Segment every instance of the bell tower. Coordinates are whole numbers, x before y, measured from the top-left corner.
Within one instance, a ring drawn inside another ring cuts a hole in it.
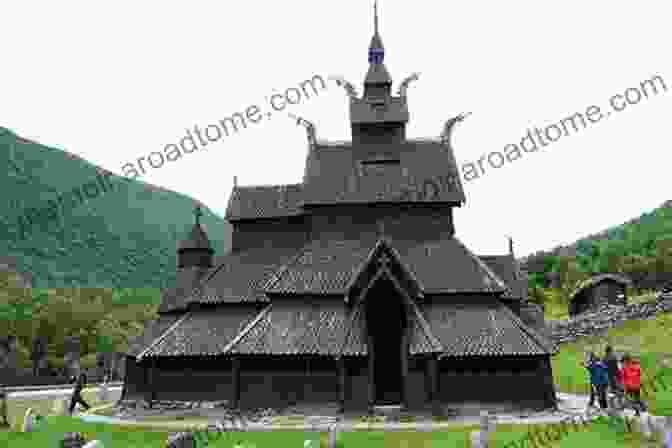
[[[350,103],[350,112],[352,135],[353,144],[382,144],[399,143],[405,141],[405,127],[409,117],[405,96],[392,96],[391,91],[392,79],[384,63],[385,52],[378,26],[377,0],[374,4],[374,33],[369,45],[368,56],[369,68],[364,81],[364,92],[361,98],[353,97]]]

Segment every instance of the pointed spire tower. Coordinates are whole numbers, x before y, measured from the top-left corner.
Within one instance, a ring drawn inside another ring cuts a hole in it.
[[[214,251],[211,246],[207,234],[200,224],[200,218],[203,214],[201,208],[197,205],[194,210],[195,222],[188,236],[185,240],[181,241],[177,252],[178,268],[198,267],[207,268],[212,267],[212,259]]]
[[[374,4],[374,33],[371,39],[368,52],[369,68],[364,81],[364,89],[363,98],[353,98],[350,105],[350,113],[353,143],[374,143],[385,144],[401,142],[405,140],[405,126],[409,119],[405,98],[391,96],[392,79],[384,63],[385,51],[379,31],[379,24],[377,0]]]

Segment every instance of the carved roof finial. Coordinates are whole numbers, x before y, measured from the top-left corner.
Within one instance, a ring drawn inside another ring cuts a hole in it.
[[[398,95],[402,97],[406,97],[407,90],[410,83],[419,79],[420,74],[416,72],[407,77],[401,82],[400,87],[398,93]]]
[[[303,126],[306,130],[307,134],[308,142],[311,147],[315,146],[317,142],[316,139],[316,134],[315,125],[311,122],[295,115],[290,113],[287,114],[293,119],[296,120],[297,124]]]
[[[453,129],[456,123],[461,122],[467,117],[471,115],[471,111],[466,113],[462,113],[450,119],[445,122],[443,131],[441,135],[442,142],[446,143],[450,143],[450,139],[452,134]]]

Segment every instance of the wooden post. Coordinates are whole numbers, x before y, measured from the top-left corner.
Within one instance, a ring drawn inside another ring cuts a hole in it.
[[[436,409],[438,400],[437,382],[438,372],[438,363],[435,355],[431,355],[433,356],[428,360],[427,364],[428,376],[428,383],[429,397],[432,405],[432,409]]]
[[[233,393],[233,398],[232,403],[234,409],[238,408],[240,404],[240,363],[239,358],[235,357],[232,360],[232,371]]]
[[[341,356],[337,360],[338,367],[339,383],[339,412],[343,413],[345,409],[346,392],[345,387],[346,389],[346,382],[345,361]]]
[[[409,336],[410,326],[406,327],[402,335],[401,348],[401,400],[403,409],[408,409],[410,396],[408,384],[408,368],[409,346]]]
[[[373,414],[373,408],[375,404],[375,391],[374,368],[374,359],[375,355],[373,347],[373,339],[370,333],[367,337],[368,352],[369,356],[368,381],[368,402],[369,412]]]
[[[155,362],[156,362],[154,358],[150,358],[147,372],[148,376],[147,387],[148,385],[147,394],[147,400],[149,408],[151,409],[153,405],[153,400],[155,393]]]

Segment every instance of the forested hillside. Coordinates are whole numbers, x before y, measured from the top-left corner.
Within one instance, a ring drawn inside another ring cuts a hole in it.
[[[194,221],[193,209],[196,202],[188,196],[138,181],[116,176],[110,176],[111,189],[71,209],[65,207],[59,208],[56,219],[41,219],[39,225],[33,225],[24,238],[18,222],[27,209],[42,209],[58,197],[95,179],[100,169],[88,162],[63,150],[48,147],[23,139],[7,129],[0,128],[0,165],[6,174],[0,177],[0,256],[15,260],[17,271],[30,274],[34,287],[150,287],[157,288],[170,287],[174,284],[177,242],[184,238]],[[202,222],[207,230],[217,255],[221,255],[230,249],[230,225],[203,205]]]
[[[538,252],[521,260],[521,264],[528,271],[531,289],[552,286],[569,290],[582,278],[597,273],[624,273],[632,279],[637,289],[660,289],[664,285],[672,281],[672,201],[668,201],[662,206],[635,219],[582,239],[567,247],[557,247],[551,250]]]

